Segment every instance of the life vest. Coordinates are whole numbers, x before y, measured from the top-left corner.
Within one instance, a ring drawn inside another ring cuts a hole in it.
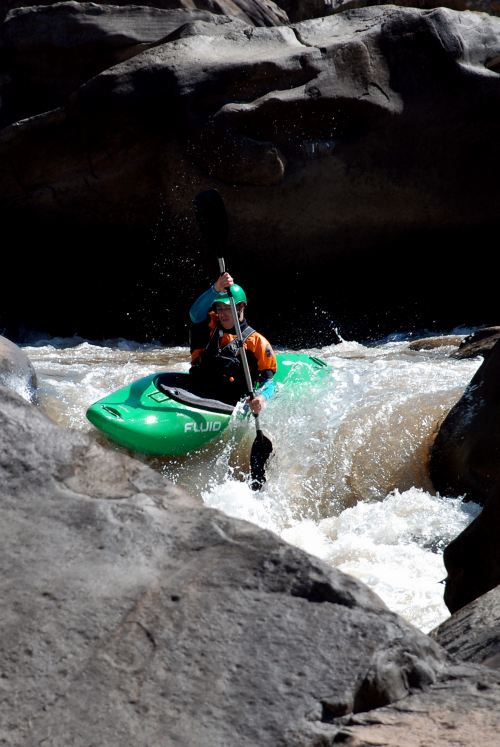
[[[204,396],[209,396],[233,404],[249,393],[240,356],[240,344],[235,334],[222,329],[219,325],[215,313],[210,319],[209,325],[205,325],[205,334],[211,334],[204,348],[194,347],[192,338],[192,367],[190,371],[195,388]],[[276,359],[269,343],[244,320],[241,324],[242,339],[245,344],[242,351],[247,357],[252,382],[256,382],[260,371],[276,371]],[[198,335],[198,345],[201,340]]]

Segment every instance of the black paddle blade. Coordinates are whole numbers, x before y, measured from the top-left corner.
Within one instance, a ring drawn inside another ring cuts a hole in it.
[[[255,491],[260,490],[266,481],[265,470],[265,465],[273,449],[271,441],[259,430],[253,443],[250,456],[251,480],[251,489]]]
[[[219,192],[214,189],[210,189],[197,194],[193,201],[194,208],[199,227],[204,240],[210,252],[215,253],[217,257],[221,257],[223,249],[227,241],[228,229],[228,221],[225,206],[222,198]]]

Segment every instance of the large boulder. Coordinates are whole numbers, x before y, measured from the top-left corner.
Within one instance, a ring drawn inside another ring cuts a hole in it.
[[[154,46],[106,69],[76,88],[60,107],[12,124],[0,133],[0,217],[22,247],[45,239],[53,258],[60,253],[79,260],[70,287],[46,295],[55,300],[41,305],[39,277],[52,282],[44,255],[32,258],[25,282],[38,315],[23,308],[16,311],[30,327],[48,320],[89,335],[96,314],[109,325],[128,325],[168,334],[180,323],[181,305],[176,302],[180,281],[192,282],[193,267],[200,271],[200,290],[216,271],[214,259],[201,270],[200,242],[192,210],[193,195],[208,186],[219,186],[230,213],[231,268],[256,298],[261,292],[259,266],[279,275],[273,291],[276,309],[284,302],[304,313],[303,271],[315,272],[315,307],[348,315],[376,324],[378,314],[393,306],[413,320],[416,313],[454,317],[460,294],[449,291],[463,270],[454,258],[473,238],[478,262],[483,254],[481,233],[498,225],[496,178],[500,156],[497,126],[500,109],[500,20],[485,14],[380,6],[349,11],[288,26],[255,28],[236,19],[222,24],[196,20],[155,41],[144,16],[135,39],[119,34],[125,23],[116,9],[92,15],[95,40],[104,45],[101,59],[115,62],[119,39],[127,55],[145,43]],[[483,315],[493,306],[493,279],[488,276],[468,306],[470,315]],[[386,268],[402,266],[401,249],[414,261],[396,288]],[[94,312],[79,302],[90,286],[101,302]],[[275,311],[273,321],[296,329],[293,315]],[[422,304],[422,286],[431,282],[440,289]],[[40,70],[30,66],[37,90],[42,90]],[[127,249],[134,256],[133,273],[122,257]],[[59,308],[68,300],[73,311],[62,319]],[[165,323],[164,297],[172,303]],[[104,32],[96,17],[112,24]],[[356,277],[356,288],[344,278]],[[182,299],[182,320],[188,303]],[[143,288],[150,289],[146,305]]]
[[[160,9],[138,5],[129,7],[100,5],[93,3],[79,3],[72,0],[46,6],[22,7],[12,11],[0,26],[0,53],[4,67],[9,73],[3,77],[0,123],[3,127],[10,123],[60,106],[75,89],[102,71],[164,40],[177,29],[187,23],[199,20],[215,23],[229,20],[223,16],[217,16],[208,11],[182,8]]]
[[[430,477],[436,490],[445,495],[463,496],[484,506],[483,511],[467,528],[445,548],[444,557],[447,574],[444,598],[449,609],[453,612],[500,584],[500,554],[498,548],[498,534],[500,530],[500,398],[498,386],[500,371],[500,343],[495,332],[485,329],[486,338],[479,333],[477,341],[469,344],[482,345],[493,334],[494,345],[487,345],[486,357],[458,402],[449,412],[440,426],[431,450],[429,464]]]
[[[23,12],[42,11],[42,15],[38,15],[39,21],[48,18],[54,20],[55,16],[50,13],[59,14],[58,5],[86,8],[90,16],[99,16],[104,12],[113,14],[117,12],[122,19],[129,14],[131,19],[151,9],[154,17],[154,10],[180,10],[190,12],[195,18],[198,11],[207,11],[214,14],[229,16],[242,19],[247,23],[266,26],[285,23],[289,20],[284,10],[272,0],[148,0],[141,3],[130,0],[105,0],[99,3],[80,3],[73,0],[69,2],[55,3],[51,0],[4,0],[0,9],[0,20],[9,15],[14,16],[16,11]],[[73,35],[72,42],[80,43],[78,37],[82,32],[85,37],[85,30],[84,25],[72,28]],[[130,32],[130,24],[125,22],[126,32]]]
[[[462,397],[450,411],[441,424],[430,452],[429,469],[431,479],[435,489],[443,495],[464,496],[468,499],[484,505],[492,493],[497,493],[500,482],[500,391],[498,384],[500,373],[500,341],[496,341],[467,387]]]
[[[127,207],[121,218],[133,225],[150,222],[156,217],[160,195],[151,191],[153,183],[160,187],[168,213],[191,215],[191,197],[207,176],[227,184],[229,207],[234,207],[236,236],[264,256],[272,239],[259,249],[255,244],[261,217],[269,237],[276,234],[279,248],[314,241],[314,256],[324,253],[340,230],[355,224],[371,244],[376,238],[367,231],[398,231],[418,225],[438,187],[441,195],[426,216],[426,225],[441,226],[445,216],[457,226],[496,218],[494,198],[487,190],[496,145],[493,139],[484,158],[474,139],[480,124],[490,132],[500,103],[495,67],[500,51],[500,19],[443,9],[420,11],[390,6],[362,9],[295,25],[290,28],[248,29],[230,24],[192,23],[182,34],[105,71],[80,89],[63,110],[34,119],[4,133],[1,152],[12,157],[1,169],[1,208],[23,206],[34,214],[74,219],[83,224],[114,222],[118,209]],[[442,194],[441,185],[448,182],[447,170],[439,176],[428,166],[438,157],[441,169],[464,169],[462,187],[485,158],[481,190]],[[435,148],[457,117],[461,125],[445,154]],[[244,186],[270,187],[267,201],[255,201]],[[140,177],[146,166],[151,178],[123,185],[123,169]],[[60,143],[48,164],[40,145],[52,143],[57,136]],[[408,154],[404,168],[399,164],[397,186],[388,178],[397,166],[403,146]],[[454,154],[474,146],[475,160],[462,163]],[[316,188],[313,217],[305,199],[313,180]],[[327,188],[336,210],[327,209],[320,198]],[[301,205],[301,211],[282,210],[278,200],[286,196],[285,208]],[[475,126],[461,127],[464,116],[472,117]],[[120,36],[118,23],[114,35],[108,30],[108,43]],[[345,251],[348,234],[334,253]],[[425,138],[415,138],[425,122]],[[240,198],[228,188],[239,185]],[[41,163],[48,168],[41,183]]]
[[[2,598],[0,653],[2,664],[2,722],[0,738],[12,747],[46,741],[55,745],[105,744],[109,746],[167,744],[221,746],[236,742],[243,747],[287,745],[304,747],[337,742],[363,744],[376,725],[392,719],[394,733],[413,727],[426,742],[435,734],[435,721],[452,720],[459,726],[438,742],[443,745],[466,745],[470,735],[463,715],[473,710],[481,720],[479,738],[489,747],[500,726],[500,681],[485,669],[451,663],[437,644],[389,611],[365,585],[280,540],[277,536],[199,505],[146,466],[115,450],[104,450],[87,435],[61,429],[12,392],[0,388],[0,583]],[[377,745],[395,744],[379,735]]]

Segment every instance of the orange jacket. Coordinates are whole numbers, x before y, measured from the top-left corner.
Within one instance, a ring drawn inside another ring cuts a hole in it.
[[[275,374],[277,367],[276,357],[271,345],[265,337],[256,331],[248,336],[244,342],[244,348],[254,356],[257,364],[257,371],[271,370]],[[237,335],[224,332],[219,339],[219,349],[220,349],[237,339]],[[218,318],[215,312],[209,311],[209,335],[218,327]],[[204,348],[195,348],[191,354],[191,363],[195,364],[200,355],[204,352]]]

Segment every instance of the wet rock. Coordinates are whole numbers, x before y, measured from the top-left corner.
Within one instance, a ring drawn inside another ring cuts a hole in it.
[[[454,346],[459,346],[464,339],[464,335],[442,335],[444,336],[431,337],[415,340],[408,345],[409,349],[417,351],[424,350],[431,350],[443,347]]]
[[[31,362],[22,349],[5,337],[0,336],[0,385],[8,388],[20,394],[30,401],[36,401],[37,380],[35,371]]]
[[[441,426],[431,451],[430,460],[430,475],[436,490],[447,495],[462,495],[484,506],[480,515],[457,537],[444,550],[444,562],[448,573],[446,581],[444,599],[450,611],[454,612],[500,584],[500,554],[498,550],[498,534],[500,530],[500,471],[500,397],[498,387],[500,360],[500,341],[496,340],[458,403],[451,410]]]
[[[463,339],[459,346],[458,350],[453,353],[452,357],[460,359],[475,357],[479,355],[486,357],[500,338],[500,326],[493,326],[480,329],[469,335]]]
[[[498,383],[500,372],[500,342],[497,341],[469,384],[460,400],[450,411],[441,425],[431,450],[429,466],[431,480],[436,490],[444,495],[460,496],[465,495],[468,499],[484,505],[500,483],[500,390]]]
[[[500,529],[500,491],[497,486],[496,490],[492,491],[487,502],[480,515],[459,535],[445,549],[443,558],[447,572],[444,600],[450,612],[454,612],[500,584],[500,554],[498,548],[498,533]]]

